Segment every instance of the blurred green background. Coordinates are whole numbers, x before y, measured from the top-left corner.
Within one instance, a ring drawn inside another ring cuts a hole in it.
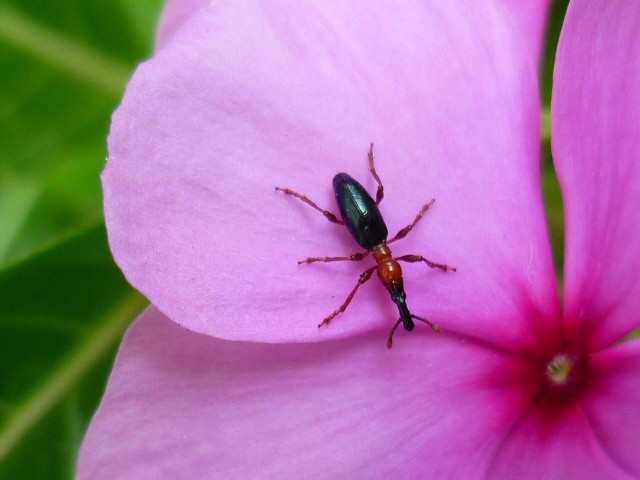
[[[0,0],[0,479],[72,479],[77,451],[86,427],[100,399],[118,343],[126,327],[144,307],[147,301],[128,286],[110,257],[103,223],[99,174],[105,162],[110,117],[136,64],[151,53],[162,0]],[[545,120],[543,181],[550,228],[558,267],[562,264],[563,218],[560,193],[550,160],[548,116]],[[548,45],[543,74],[543,100],[548,112],[555,45],[568,1],[554,2],[549,28]]]
[[[110,117],[136,64],[151,53],[162,0],[0,0],[0,479],[73,479],[76,454],[86,427],[98,403],[121,335],[133,318],[144,308],[147,302],[127,285],[109,254],[103,223],[99,174],[105,162]]]

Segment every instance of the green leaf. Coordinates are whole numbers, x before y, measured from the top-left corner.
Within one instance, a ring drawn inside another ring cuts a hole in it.
[[[98,403],[106,377],[110,368],[115,348],[128,324],[145,306],[146,300],[129,286],[114,263],[108,249],[104,227],[100,224],[30,258],[0,271],[0,449],[0,478],[15,479],[39,478],[54,479],[72,478],[76,452],[87,424]]]
[[[0,265],[25,256],[59,236],[102,218],[100,174],[106,159],[106,138],[112,113],[136,64],[151,51],[152,37],[162,0],[57,0],[3,0],[0,6],[0,146]]]
[[[551,94],[556,51],[557,46],[565,14],[570,0],[556,0],[549,6],[549,15],[547,24],[546,39],[546,48],[542,68],[543,72],[541,90],[542,103],[546,106],[550,105],[551,101]]]
[[[542,119],[542,175],[543,193],[547,220],[554,257],[554,261],[559,281],[559,291],[562,292],[564,253],[564,211],[560,187],[554,167],[551,149],[551,126],[552,122],[550,108],[554,66],[556,50],[563,21],[570,0],[557,0],[550,5],[549,17],[547,25],[546,48],[543,60],[541,81]]]
[[[129,287],[110,257],[103,226],[94,227],[78,235],[67,235],[83,225],[96,223],[102,216],[100,176],[106,157],[106,138],[112,113],[136,64],[149,54],[161,0],[3,0],[0,4],[0,192],[0,379],[0,478],[72,479],[76,455],[85,428],[99,401],[120,335],[134,316],[142,309],[146,301]]]
[[[72,479],[76,456],[85,428],[100,399],[121,333],[147,302],[130,288],[110,257],[103,225],[99,174],[104,165],[110,117],[136,64],[151,52],[152,39],[162,0],[1,0],[0,5],[0,203],[0,391],[0,479]],[[76,235],[68,234],[96,221],[98,225]]]

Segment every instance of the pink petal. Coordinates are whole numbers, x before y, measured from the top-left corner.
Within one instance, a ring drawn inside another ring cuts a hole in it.
[[[545,45],[545,36],[549,10],[551,4],[551,0],[502,0],[502,2],[511,12],[515,20],[517,29],[525,44],[528,48],[536,66],[540,67]]]
[[[167,0],[163,9],[159,23],[158,30],[156,36],[156,47],[161,48],[186,21],[199,10],[210,4],[212,0]]]
[[[349,255],[359,249],[344,227],[327,222],[321,215],[298,200],[273,190],[280,185],[304,192],[321,205],[336,211],[330,182],[335,172],[348,171],[372,191],[376,184],[368,172],[366,154],[370,140],[376,143],[377,167],[387,191],[381,207],[392,235],[411,221],[424,203],[435,196],[437,202],[408,238],[393,245],[396,254],[414,253],[458,267],[458,273],[436,271],[420,264],[406,265],[405,280],[410,306],[415,314],[429,317],[450,331],[457,330],[512,348],[526,349],[550,329],[560,312],[542,208],[539,177],[539,110],[535,70],[517,48],[511,24],[491,2],[479,5],[470,16],[466,1],[390,3],[351,2],[280,2],[263,9],[260,2],[220,2],[196,14],[152,60],[139,68],[114,119],[109,141],[110,157],[104,174],[105,212],[113,254],[129,280],[168,316],[189,329],[223,338],[275,342],[328,340],[391,325],[398,315],[384,288],[375,279],[363,287],[345,313],[321,331],[315,326],[341,304],[372,260],[298,266],[296,262],[311,255]]]
[[[124,340],[104,398],[84,441],[78,464],[78,479],[170,479],[347,478],[387,479],[392,478],[482,478],[493,453],[513,421],[525,407],[528,396],[516,387],[524,367],[512,358],[475,345],[423,335],[404,335],[389,352],[377,331],[346,340],[313,344],[275,345],[224,341],[190,332],[178,326],[151,308],[135,323]]]
[[[595,349],[608,345],[640,325],[640,241],[640,210],[637,204],[640,196],[640,100],[640,44],[637,27],[640,23],[640,10],[636,2],[603,0],[595,1],[574,0],[570,4],[563,29],[556,61],[552,107],[554,157],[564,196],[567,231],[565,262],[565,307],[567,323],[574,330],[582,329],[581,335],[590,339],[591,347]]]
[[[593,383],[584,402],[584,409],[590,424],[602,446],[620,467],[636,477],[640,477],[640,457],[638,453],[640,445],[640,340],[636,339],[613,348],[607,349],[593,356],[591,360],[597,379]]]
[[[550,0],[503,0],[503,4],[508,8],[517,23],[517,29],[524,42],[530,50],[536,64],[540,64],[544,46],[546,25],[550,3]],[[159,25],[156,40],[158,47],[162,47],[179,27],[189,18],[200,9],[210,4],[212,0],[168,0],[164,6]]]
[[[548,479],[613,480],[633,478],[612,461],[602,448],[583,412],[577,404],[572,404],[563,411],[551,413],[543,406],[536,406],[526,413],[501,446],[486,478],[495,479],[506,479],[531,480]]]

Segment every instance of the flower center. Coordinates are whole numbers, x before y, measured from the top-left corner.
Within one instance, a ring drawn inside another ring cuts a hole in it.
[[[588,378],[588,365],[584,357],[562,352],[556,354],[546,363],[544,375],[546,386],[545,390],[548,400],[553,400],[563,402],[572,400],[579,394]]]
[[[546,375],[551,382],[558,385],[565,385],[568,381],[570,375],[574,366],[574,363],[570,356],[566,354],[558,354],[552,358],[550,362],[547,364]]]

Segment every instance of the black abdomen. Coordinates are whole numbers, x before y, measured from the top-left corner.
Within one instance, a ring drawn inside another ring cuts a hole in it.
[[[345,173],[339,173],[333,179],[333,187],[342,218],[346,226],[359,245],[368,250],[386,241],[388,234],[388,230],[376,203],[361,184]]]

